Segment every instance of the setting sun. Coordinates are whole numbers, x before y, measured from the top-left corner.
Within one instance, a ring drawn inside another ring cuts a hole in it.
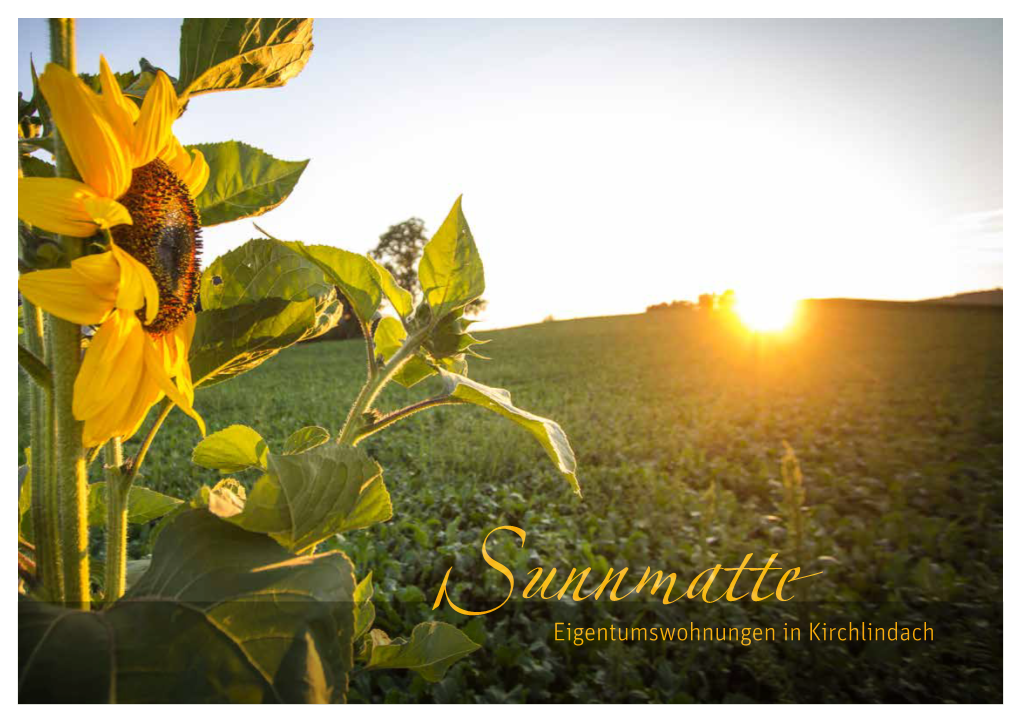
[[[736,311],[742,322],[752,330],[762,332],[777,332],[785,329],[794,321],[799,301],[793,298],[764,293],[740,293],[737,298]]]

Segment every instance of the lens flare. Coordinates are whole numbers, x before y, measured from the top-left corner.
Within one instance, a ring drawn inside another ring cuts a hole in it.
[[[795,320],[799,303],[796,299],[776,294],[761,292],[739,293],[735,310],[745,326],[754,331],[761,332],[777,332],[788,328]]]

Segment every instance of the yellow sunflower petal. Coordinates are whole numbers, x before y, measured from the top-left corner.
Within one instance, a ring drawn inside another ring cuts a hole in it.
[[[86,282],[92,294],[102,297],[112,308],[117,296],[121,273],[119,264],[111,252],[102,253],[85,256],[72,261],[71,269],[78,273]]]
[[[22,295],[34,304],[55,316],[82,325],[98,324],[104,321],[114,305],[114,297],[95,292],[100,287],[73,267],[31,272],[19,277],[18,287]]]
[[[137,388],[136,393],[126,411],[118,435],[124,440],[131,438],[139,429],[146,417],[150,408],[165,396],[151,378],[143,376],[143,383]]]
[[[126,396],[120,403],[109,407],[100,414],[85,421],[83,439],[86,446],[95,446],[115,437],[127,440],[135,434],[144,421],[150,408],[161,399],[164,395],[150,378],[143,372],[131,395]]]
[[[120,268],[120,276],[116,307],[128,310],[139,310],[144,304],[146,312],[146,324],[152,323],[158,313],[159,305],[159,294],[158,287],[148,268],[114,243],[111,243],[111,251],[119,264]]]
[[[130,147],[135,122],[139,115],[138,107],[131,100],[124,96],[114,74],[110,69],[105,57],[101,55],[100,60],[100,80],[102,91],[100,102],[106,117],[111,126],[126,147]]]
[[[193,402],[194,394],[194,386],[188,359],[196,325],[196,313],[192,310],[178,325],[173,334],[177,340],[175,346],[177,354],[176,362],[177,374],[175,379],[180,390]]]
[[[158,347],[155,342],[147,342],[144,347],[145,367],[148,375],[171,400],[196,421],[204,438],[206,431],[204,421],[194,409],[191,403],[185,395],[181,393],[169,376],[166,368],[167,356],[164,350],[166,345],[162,344],[163,348]]]
[[[188,187],[192,197],[197,198],[208,182],[210,175],[210,169],[201,151],[195,149],[193,152],[193,158],[190,169],[182,178]]]
[[[167,145],[172,137],[172,125],[178,114],[179,107],[176,93],[167,75],[161,70],[146,94],[134,131],[132,147],[134,167],[139,167],[152,161]]]
[[[96,192],[86,184],[66,178],[43,178],[34,177],[18,179],[18,217],[25,222],[46,231],[76,237],[89,237],[96,233],[98,227],[92,215],[87,209],[84,201],[98,199]]]
[[[101,109],[98,98],[83,82],[64,68],[51,63],[39,78],[39,84],[64,143],[83,181],[94,189],[99,196],[118,199],[130,185],[131,169],[126,151]]]
[[[172,378],[178,375],[182,370],[182,365],[186,360],[183,340],[176,334],[176,328],[174,332],[166,334],[158,339],[158,343],[162,344],[161,351],[164,355],[165,359],[164,365],[168,375]]]
[[[189,353],[195,331],[197,319],[195,311],[191,311],[185,317],[178,326],[175,331],[178,337],[182,340],[184,347],[184,356],[187,357]]]
[[[169,377],[173,378],[178,389],[191,405],[194,401],[194,391],[187,357],[189,341],[182,337],[179,326],[174,332],[162,336],[154,341],[159,352],[163,354],[165,368]]]
[[[179,389],[193,402],[194,392],[192,377],[188,359],[196,325],[196,313],[192,310],[180,323],[171,335],[173,339],[173,346],[170,345],[170,336],[166,336],[168,345],[173,351],[172,360],[174,369],[171,374],[175,379]]]
[[[133,221],[128,209],[115,200],[107,198],[93,197],[95,198],[85,198],[82,202],[86,211],[100,229],[109,229],[115,226],[125,224],[132,225]]]
[[[101,415],[110,405],[123,406],[133,395],[143,370],[142,347],[145,337],[141,324],[132,312],[115,311],[100,327],[93,337],[85,354],[81,368],[75,382],[72,410],[77,419],[85,420]]]
[[[171,141],[166,149],[160,156],[170,167],[174,172],[188,187],[190,195],[194,198],[198,196],[204,188],[209,178],[210,170],[203,154],[198,149],[192,150],[190,154],[180,143],[176,137],[172,137]]]
[[[83,441],[88,446],[96,446],[114,437],[128,438],[135,433],[145,419],[148,411],[163,395],[156,383],[148,374],[144,360],[144,348],[152,343],[135,315],[125,311],[116,311],[93,340],[75,386],[75,416],[84,421]],[[100,336],[105,332],[107,336],[105,340]],[[93,361],[88,360],[94,352]]]
[[[172,133],[170,139],[159,152],[157,157],[165,162],[180,176],[179,170],[185,169],[190,160],[187,156],[180,142]]]
[[[190,365],[185,361],[182,366],[181,371],[174,380],[178,388],[181,392],[193,405],[194,401],[194,388],[190,370]]]

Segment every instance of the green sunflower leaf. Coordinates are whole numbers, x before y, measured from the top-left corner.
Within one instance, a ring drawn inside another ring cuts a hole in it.
[[[381,290],[401,318],[409,317],[413,309],[413,297],[411,293],[398,285],[390,271],[371,257],[366,256],[378,274]]]
[[[313,48],[312,40],[313,20],[309,18],[185,18],[181,27],[180,52],[180,78],[177,84],[178,93],[182,98],[217,91],[281,86],[299,74],[308,61]]]
[[[282,453],[286,455],[299,454],[323,444],[330,439],[330,434],[326,429],[318,426],[307,426],[296,431],[289,436],[285,442]]]
[[[33,539],[31,505],[31,448],[25,447],[26,464],[18,467],[19,497],[19,523],[18,532],[20,537],[31,542]]]
[[[399,349],[407,335],[406,331],[400,321],[392,317],[384,317],[379,322],[375,330],[374,341],[377,355],[387,360]],[[395,381],[406,388],[410,388],[419,382],[435,374],[436,370],[418,355],[414,355],[402,366],[393,377]]]
[[[484,274],[481,259],[461,207],[461,198],[458,198],[450,212],[434,236],[425,247],[418,271],[421,286],[435,322],[445,317],[448,313],[464,306],[483,294],[485,287]]]
[[[537,439],[558,470],[562,473],[575,492],[580,496],[581,492],[576,473],[576,460],[568,439],[561,427],[555,422],[518,408],[512,404],[510,393],[505,390],[486,386],[459,374],[441,370],[440,374],[447,392],[451,396],[482,407],[494,412],[512,421],[526,430]]]
[[[408,669],[416,671],[428,682],[437,682],[441,680],[450,666],[461,658],[481,648],[456,627],[443,622],[427,622],[416,625],[409,640],[401,638],[390,640],[383,635],[372,637],[367,669]]]
[[[393,377],[395,381],[405,388],[410,388],[423,380],[436,374],[436,370],[428,362],[418,355],[415,355],[406,362]]]
[[[376,617],[375,605],[370,601],[373,595],[372,571],[356,586],[353,599],[355,606],[355,625],[354,636],[355,642],[369,631]]]
[[[350,304],[354,313],[361,321],[364,326],[369,326],[382,301],[382,287],[380,278],[372,262],[368,257],[326,245],[308,245],[299,241],[291,241],[286,245],[319,266],[329,281],[337,285]]]
[[[212,226],[244,218],[259,216],[278,206],[290,195],[309,161],[287,161],[279,160],[259,149],[238,141],[187,146],[189,150],[197,149],[202,152],[210,168],[210,175],[206,186],[196,200],[202,226]]]
[[[127,503],[128,524],[143,524],[163,517],[183,504],[182,500],[134,484],[129,491]],[[105,481],[88,485],[88,521],[91,527],[106,527],[107,488]]]
[[[226,520],[250,531],[269,534],[290,551],[299,553],[335,534],[363,528],[392,518],[392,503],[382,478],[382,469],[360,449],[328,443],[299,454],[269,455],[266,472],[247,495],[242,512],[231,516]]]
[[[140,74],[134,71],[120,72],[114,71],[113,75],[122,91],[139,81]],[[97,94],[102,92],[102,87],[99,74],[95,74],[82,72],[78,76],[87,86]]]
[[[313,262],[280,241],[269,239],[253,239],[217,258],[203,271],[201,285],[201,307],[205,310],[225,308],[269,298],[280,298],[290,301],[299,301],[326,296],[332,289],[332,283],[327,281],[321,269]]]
[[[203,467],[218,470],[222,473],[234,473],[253,467],[265,468],[270,450],[263,438],[252,428],[242,425],[233,425],[209,435],[194,448],[191,462]]]
[[[31,155],[27,155],[20,158],[21,166],[23,173],[25,177],[55,177],[55,166],[51,163]]]
[[[406,331],[398,319],[388,316],[382,318],[377,325],[373,337],[376,353],[386,361],[400,348],[407,335]]]
[[[351,562],[341,551],[296,558],[266,536],[245,531],[199,508],[178,514],[157,539],[149,566],[122,600],[99,612],[83,612],[19,597],[18,624],[19,702],[207,703],[212,702],[333,702],[345,700],[353,657],[355,579]]]
[[[228,308],[201,311],[196,316],[196,329],[189,356],[189,362],[195,387],[208,386],[227,380],[258,366],[282,350],[303,340],[319,336],[331,329],[341,319],[342,307],[333,292],[324,297],[292,302],[279,298],[269,298]]]

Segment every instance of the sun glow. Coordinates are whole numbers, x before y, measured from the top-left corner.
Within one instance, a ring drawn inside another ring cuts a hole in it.
[[[737,295],[736,311],[740,319],[749,329],[760,332],[776,332],[784,330],[792,324],[795,319],[799,302],[797,299],[771,293],[757,292],[745,293]]]

